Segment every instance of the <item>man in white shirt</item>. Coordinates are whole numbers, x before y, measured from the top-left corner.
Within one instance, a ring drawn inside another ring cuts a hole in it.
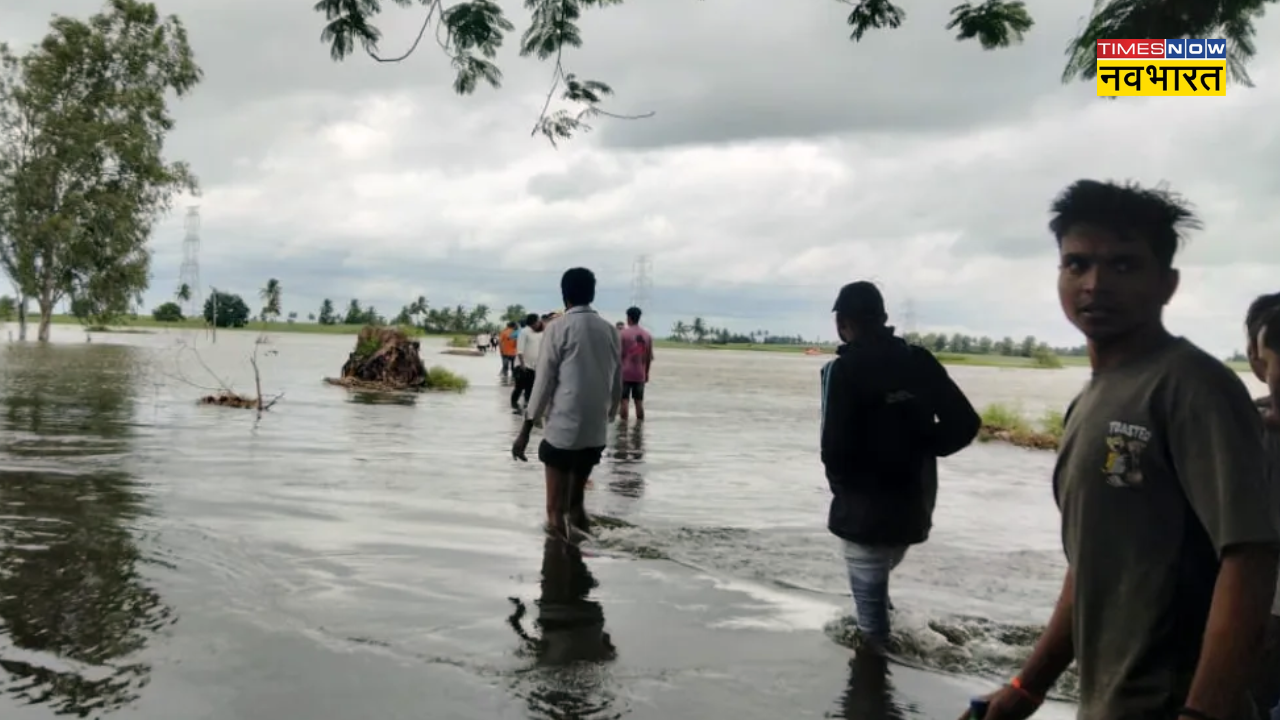
[[[551,532],[566,536],[570,527],[589,534],[589,520],[584,507],[585,488],[594,467],[599,463],[607,441],[607,429],[616,417],[622,394],[619,333],[590,306],[595,296],[596,278],[587,268],[573,268],[565,272],[560,283],[566,309],[564,315],[545,326],[540,345],[535,380],[521,431],[512,446],[512,457],[525,462],[528,442],[535,421],[545,416],[544,436],[537,453],[545,467],[547,520]]]
[[[540,346],[544,327],[539,316],[531,313],[526,317],[525,326],[517,338],[517,348],[514,387],[511,396],[511,404],[514,414],[521,414],[519,399],[522,394],[527,408],[535,380]]]

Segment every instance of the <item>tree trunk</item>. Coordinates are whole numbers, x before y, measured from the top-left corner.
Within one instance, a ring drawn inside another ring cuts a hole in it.
[[[42,343],[49,342],[54,303],[51,297],[43,296],[38,301],[40,314],[37,340]]]
[[[27,304],[27,300],[25,296],[20,294],[17,307],[19,328],[19,342],[25,342],[27,338],[27,318],[26,314]]]

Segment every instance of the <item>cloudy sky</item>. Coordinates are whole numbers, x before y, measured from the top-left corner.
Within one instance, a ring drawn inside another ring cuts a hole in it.
[[[1183,285],[1169,312],[1172,328],[1223,354],[1238,346],[1243,309],[1257,293],[1280,289],[1280,173],[1280,15],[1262,21],[1253,90],[1231,90],[1226,98],[1099,101],[1091,84],[1061,85],[1062,49],[1091,2],[1030,0],[1038,24],[1021,47],[992,53],[953,41],[943,28],[949,3],[907,2],[907,25],[851,43],[843,19],[849,7],[830,0],[639,0],[592,14],[582,23],[586,46],[567,57],[567,70],[613,84],[616,113],[655,112],[647,121],[601,121],[594,132],[556,148],[529,134],[548,87],[549,66],[504,54],[505,88],[454,96],[447,62],[429,47],[401,65],[377,65],[361,55],[335,65],[319,41],[322,19],[306,0],[159,0],[158,6],[184,19],[207,79],[180,108],[170,155],[190,161],[203,182],[201,280],[252,297],[269,276],[283,282],[286,311],[314,312],[326,296],[341,305],[354,296],[389,313],[421,293],[434,305],[518,303],[548,309],[557,304],[559,272],[572,265],[589,265],[601,278],[600,307],[614,314],[627,305],[635,256],[652,258],[654,285],[647,320],[664,333],[675,319],[699,316],[725,327],[831,336],[829,305],[839,284],[864,277],[881,282],[900,327],[910,298],[917,328],[1045,338],[1058,345],[1079,342],[1056,305],[1054,243],[1045,228],[1047,203],[1059,188],[1080,176],[1168,182],[1195,202],[1207,224],[1182,254]],[[99,7],[95,0],[0,0],[0,29],[14,44],[39,38],[52,12],[85,15]],[[151,305],[165,300],[178,284],[182,232],[180,212],[157,231]],[[392,7],[380,19],[388,54],[410,43],[421,13]],[[524,29],[522,3],[504,2]]]

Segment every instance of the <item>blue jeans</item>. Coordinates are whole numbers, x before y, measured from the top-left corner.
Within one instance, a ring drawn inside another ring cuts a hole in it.
[[[882,646],[888,641],[890,632],[888,585],[890,573],[901,563],[907,551],[907,546],[872,546],[843,541],[843,550],[856,611],[859,630],[865,639]]]

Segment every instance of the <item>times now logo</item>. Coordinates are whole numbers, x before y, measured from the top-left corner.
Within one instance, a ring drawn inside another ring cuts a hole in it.
[[[1130,40],[1098,40],[1096,44],[1096,58],[1125,60],[1130,59],[1204,59],[1216,60],[1225,59],[1226,41],[1219,39],[1188,39],[1166,40],[1132,39]]]

